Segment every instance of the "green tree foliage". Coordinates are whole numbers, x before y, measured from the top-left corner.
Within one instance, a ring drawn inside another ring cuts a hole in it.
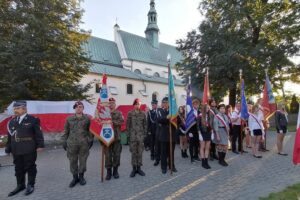
[[[293,113],[298,113],[299,105],[299,101],[298,103],[295,93],[292,97],[292,99],[290,105],[290,112]]]
[[[89,84],[85,86],[78,84],[82,76],[88,73],[89,62],[86,54],[81,45],[88,40],[89,34],[79,27],[82,14],[80,7],[80,2],[76,0],[0,0],[0,7],[0,98],[0,107],[4,107],[13,100],[20,99],[45,100],[59,100],[86,99],[89,97],[84,93],[90,88]]]
[[[295,43],[299,40],[300,32],[300,5],[296,0],[292,1],[273,0],[275,1],[259,0],[204,0],[200,2],[199,11],[206,17],[197,29],[188,33],[186,38],[177,41],[178,49],[182,52],[184,59],[182,62],[177,64],[178,70],[183,74],[187,74],[187,71],[191,72],[192,78],[192,84],[201,88],[203,83],[205,68],[209,67],[211,90],[214,96],[221,97],[229,93],[230,102],[231,106],[235,103],[236,95],[239,91],[239,69],[243,69],[243,77],[245,80],[246,93],[251,95],[260,93],[262,91],[265,74],[265,69],[268,69],[268,73],[275,90],[279,89],[289,77],[293,77],[292,81],[296,81],[300,74],[300,68],[296,66],[287,58],[296,54],[299,50],[299,44]]]

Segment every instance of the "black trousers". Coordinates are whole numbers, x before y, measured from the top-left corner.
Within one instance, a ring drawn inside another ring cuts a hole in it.
[[[161,169],[166,170],[168,166],[170,170],[171,167],[170,154],[170,142],[161,142]],[[174,154],[175,146],[175,142],[173,142],[172,145],[172,158],[173,166],[175,166],[174,161]]]
[[[158,135],[156,135],[155,142],[155,159],[156,161],[160,161],[161,159],[161,141],[160,143]]]
[[[236,145],[237,140],[238,142],[238,151],[241,151],[242,149],[242,142],[241,129],[241,125],[233,125],[232,134],[232,151],[236,151],[237,150]]]
[[[155,133],[152,133],[149,135],[150,139],[150,148],[151,156],[155,156],[155,145],[156,147],[155,142]]]
[[[198,133],[193,133],[193,137],[189,137],[189,150],[191,158],[198,158],[199,152],[199,137]]]
[[[27,172],[28,178],[28,184],[32,185],[32,187],[35,183],[36,176],[37,172],[36,164],[35,164],[37,157],[37,153],[36,152],[32,153],[23,155],[13,155],[13,162],[15,166],[15,175],[17,180],[17,184],[20,185],[25,185],[25,176]]]

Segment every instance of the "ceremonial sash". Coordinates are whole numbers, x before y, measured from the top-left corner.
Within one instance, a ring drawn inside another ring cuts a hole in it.
[[[229,134],[229,128],[222,116],[221,117],[218,113],[216,116],[216,117],[225,127],[227,134]]]
[[[263,132],[264,129],[261,124],[260,122],[259,124],[258,118],[257,120],[256,116],[251,113],[249,113],[251,117],[252,116],[260,127]]]
[[[214,117],[215,115],[215,114],[213,110],[211,109],[209,109],[209,111]]]
[[[151,116],[151,112],[149,111],[148,113],[151,123],[156,123],[152,118]],[[157,112],[155,111],[156,116],[157,114]]]

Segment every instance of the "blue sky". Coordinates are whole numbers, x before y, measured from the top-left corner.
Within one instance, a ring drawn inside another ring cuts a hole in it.
[[[82,6],[85,11],[82,21],[85,23],[80,26],[86,30],[91,30],[93,36],[99,37],[104,39],[113,40],[113,27],[116,22],[116,18],[119,25],[122,30],[142,36],[143,36],[147,25],[147,14],[150,8],[150,0],[85,0],[82,4]],[[187,32],[198,27],[202,18],[197,8],[200,0],[155,0],[158,17],[158,25],[160,29],[160,42],[169,43],[167,44],[175,45],[176,39],[185,38]]]

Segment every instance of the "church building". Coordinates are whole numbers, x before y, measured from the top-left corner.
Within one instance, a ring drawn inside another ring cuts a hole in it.
[[[186,96],[185,85],[182,79],[174,68],[176,63],[182,59],[181,53],[177,50],[175,46],[163,43],[159,41],[159,28],[157,24],[157,14],[154,0],[150,0],[150,9],[148,13],[148,24],[145,31],[145,38],[122,30],[118,24],[114,24],[114,41],[110,41],[92,36],[84,47],[90,58],[91,66],[88,75],[84,76],[80,83],[85,84],[95,81],[92,88],[89,93],[94,98],[93,102],[96,103],[99,95],[99,84],[104,73],[108,75],[108,80],[107,80],[109,95],[115,98],[118,105],[124,105],[131,104],[135,98],[140,98],[143,103],[150,105],[153,98],[160,102],[164,97],[168,95],[168,78],[167,55],[170,54],[171,58],[170,63],[174,80],[176,97],[178,105],[184,105]]]

